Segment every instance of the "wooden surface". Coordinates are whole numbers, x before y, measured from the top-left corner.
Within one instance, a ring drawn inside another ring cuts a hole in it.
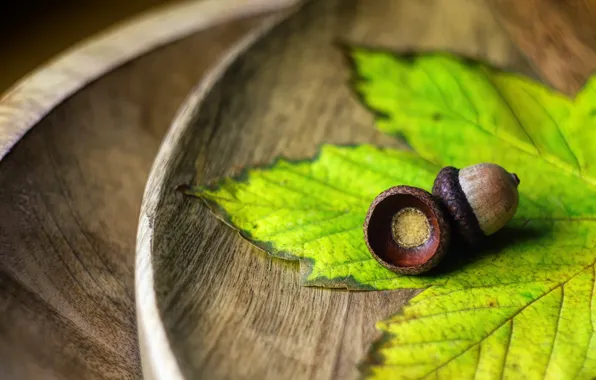
[[[247,20],[205,31],[156,51],[120,68],[88,86],[57,107],[23,138],[0,164],[0,379],[134,379],[141,378],[134,307],[134,258],[135,236],[142,193],[149,170],[162,136],[183,99],[208,66],[232,43],[257,24],[258,20]]]
[[[120,0],[20,0],[9,2],[4,0],[0,6],[0,56],[2,56],[2,69],[0,73],[0,93],[7,89],[18,80],[44,64],[61,52],[91,36],[96,34],[116,23],[128,20],[134,16],[153,7],[181,0],[128,0],[124,2]]]
[[[144,349],[156,353],[171,351],[171,355],[155,355],[153,365],[165,379],[348,379],[357,377],[356,365],[375,336],[375,322],[397,311],[414,292],[406,291],[352,293],[299,286],[298,265],[271,258],[256,249],[209,213],[199,200],[186,197],[175,191],[176,186],[193,182],[200,183],[234,172],[237,167],[267,162],[280,155],[292,158],[312,157],[321,142],[344,143],[370,142],[387,146],[398,146],[396,141],[375,131],[372,118],[347,87],[348,70],[340,51],[332,44],[338,40],[408,50],[446,49],[486,60],[509,69],[528,72],[527,66],[492,17],[484,2],[479,0],[435,0],[419,1],[397,0],[327,0],[313,2],[272,31],[243,54],[229,67],[222,65],[194,92],[177,118],[158,156],[146,190],[139,231],[137,293],[140,329],[145,332]],[[155,287],[153,297],[145,295]]]
[[[72,47],[20,80],[6,92],[0,96],[0,160],[4,157],[16,141],[52,109],[67,97],[101,75],[123,63],[150,50],[199,30],[226,20],[291,5],[296,0],[252,0],[248,2],[244,0],[195,0],[162,7],[115,26]]]
[[[572,96],[583,86],[586,80],[596,69],[596,2],[589,0],[487,0],[497,18],[508,33],[513,42],[517,44],[521,51],[531,60],[539,75],[554,87]]]

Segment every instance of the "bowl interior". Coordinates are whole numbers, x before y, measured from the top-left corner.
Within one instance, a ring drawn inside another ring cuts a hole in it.
[[[394,0],[328,0],[310,2],[237,57],[200,100],[193,96],[186,105],[196,112],[188,123],[175,123],[176,136],[166,141],[152,175],[161,172],[160,182],[156,184],[158,202],[145,204],[142,214],[150,217],[152,244],[144,254],[152,262],[156,307],[171,350],[182,375],[187,379],[208,378],[302,379],[357,378],[357,365],[376,336],[375,322],[396,312],[414,293],[409,290],[385,292],[352,292],[303,287],[300,283],[300,269],[297,264],[274,259],[258,250],[211,214],[199,200],[183,196],[174,189],[181,184],[201,184],[236,172],[238,168],[270,162],[277,156],[299,159],[313,157],[322,142],[340,144],[371,143],[385,146],[404,147],[399,141],[376,131],[372,114],[360,103],[349,87],[349,67],[337,42],[346,42],[403,50],[448,50],[483,59],[497,65],[523,70],[526,66],[497,25],[483,2],[474,0],[430,0],[426,1]],[[148,335],[146,345],[162,344]]]

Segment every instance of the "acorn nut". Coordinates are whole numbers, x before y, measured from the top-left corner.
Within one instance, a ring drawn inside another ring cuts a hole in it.
[[[365,240],[369,250],[375,259],[388,269],[401,274],[417,274],[427,271],[438,264],[445,254],[449,246],[451,234],[450,226],[445,215],[431,194],[423,189],[407,186],[395,186],[378,195],[372,203],[368,211],[364,225]]]
[[[465,241],[470,244],[475,244],[479,242],[485,237],[498,231],[514,216],[519,202],[518,187],[520,181],[516,174],[510,173],[499,165],[488,163],[482,163],[459,170],[453,167],[445,167],[438,174],[433,185],[432,194],[441,201],[451,220],[454,228]]]

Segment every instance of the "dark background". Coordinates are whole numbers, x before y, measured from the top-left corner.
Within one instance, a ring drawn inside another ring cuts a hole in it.
[[[118,22],[128,19],[141,12],[165,3],[170,3],[177,0],[59,0],[0,0],[0,93],[4,92],[13,83],[52,57],[76,43]]]

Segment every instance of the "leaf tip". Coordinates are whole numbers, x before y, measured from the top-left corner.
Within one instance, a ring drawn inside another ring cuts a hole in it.
[[[180,193],[185,196],[191,196],[201,198],[204,192],[205,188],[206,187],[196,187],[189,184],[181,184],[181,185],[176,186],[175,191]]]

